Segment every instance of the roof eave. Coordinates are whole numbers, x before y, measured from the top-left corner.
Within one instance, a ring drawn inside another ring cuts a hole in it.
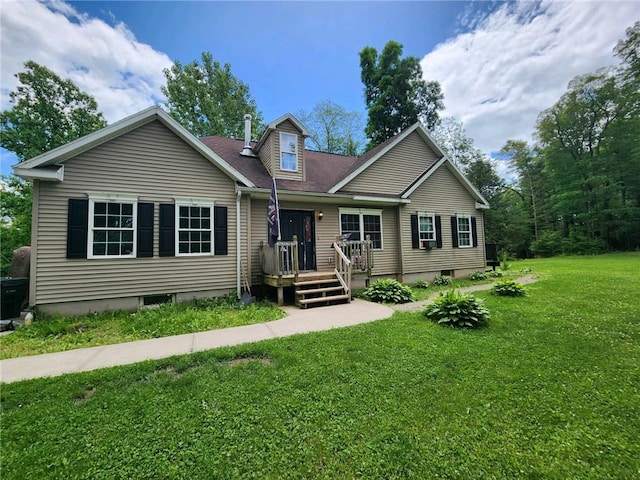
[[[59,183],[64,181],[64,165],[61,165],[56,168],[29,168],[25,169],[21,167],[21,163],[12,167],[15,175],[29,181],[37,180],[55,182]]]

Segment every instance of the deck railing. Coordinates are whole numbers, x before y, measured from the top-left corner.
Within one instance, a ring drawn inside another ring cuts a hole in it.
[[[352,263],[347,257],[340,246],[335,243],[333,244],[335,259],[335,273],[337,278],[340,282],[347,295],[351,295],[351,285]]]
[[[294,275],[296,278],[298,274],[298,245],[297,236],[293,235],[292,241],[277,241],[273,247],[263,242],[260,243],[260,259],[262,272],[267,275],[274,275],[279,276]]]
[[[353,271],[367,272],[368,276],[371,276],[371,272],[374,266],[373,255],[373,243],[368,235],[364,241],[354,240],[341,240],[338,236],[334,245],[338,245],[341,250],[351,263]]]

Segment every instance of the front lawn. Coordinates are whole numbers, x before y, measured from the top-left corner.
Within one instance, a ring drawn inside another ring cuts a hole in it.
[[[480,291],[493,316],[487,327],[472,331],[447,328],[426,321],[420,313],[396,313],[391,319],[351,327],[80,374],[2,385],[2,479],[15,479],[298,478],[593,479],[631,479],[640,476],[640,253],[535,260],[525,262],[543,279],[526,287],[526,297],[499,297]]]
[[[94,346],[134,341],[265,322],[281,318],[285,315],[283,311],[267,303],[255,303],[242,307],[238,307],[234,298],[230,297],[197,300],[188,303],[163,305],[157,309],[142,310],[134,313],[124,312],[99,313],[78,317],[67,317],[55,316],[39,320],[28,326],[21,327],[11,334],[0,337],[0,359],[54,352]]]

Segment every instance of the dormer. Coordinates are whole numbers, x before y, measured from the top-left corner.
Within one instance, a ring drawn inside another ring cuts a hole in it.
[[[306,180],[304,153],[304,139],[309,135],[307,130],[292,114],[287,114],[268,124],[260,139],[253,149],[254,154],[258,156],[271,176],[277,179],[285,179],[302,181]]]

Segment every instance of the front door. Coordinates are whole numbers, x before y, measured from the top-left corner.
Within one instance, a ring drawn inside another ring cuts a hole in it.
[[[280,219],[281,237],[282,241],[292,241],[293,236],[296,235],[298,240],[298,266],[300,271],[309,270],[315,270],[316,266],[315,261],[315,235],[314,212],[310,211],[292,210],[280,210]]]

